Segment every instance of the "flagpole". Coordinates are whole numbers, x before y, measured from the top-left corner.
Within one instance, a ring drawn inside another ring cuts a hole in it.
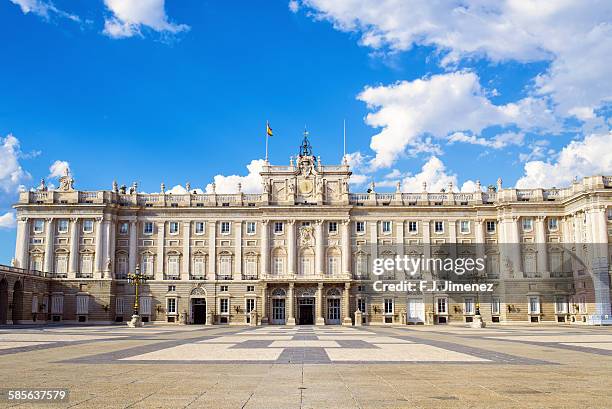
[[[268,160],[268,137],[269,139],[268,131],[267,131],[269,126],[269,122],[267,120],[266,125],[266,138],[265,155],[265,161],[267,164]]]
[[[346,121],[344,118],[343,123],[343,161],[346,161]]]

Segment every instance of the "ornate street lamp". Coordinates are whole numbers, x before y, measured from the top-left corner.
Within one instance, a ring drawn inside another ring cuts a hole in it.
[[[139,265],[137,265],[134,273],[129,273],[127,277],[130,284],[135,286],[135,295],[134,308],[132,318],[128,323],[128,327],[142,327],[143,325],[142,320],[139,313],[139,286],[143,284],[147,281],[148,277],[145,275],[140,273],[140,269]]]

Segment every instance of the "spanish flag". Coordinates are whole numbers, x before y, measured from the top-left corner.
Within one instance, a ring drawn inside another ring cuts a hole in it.
[[[266,122],[266,131],[268,136],[273,136],[273,132],[271,127],[270,127],[268,122]]]

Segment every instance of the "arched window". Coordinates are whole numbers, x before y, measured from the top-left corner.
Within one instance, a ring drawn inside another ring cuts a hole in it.
[[[55,272],[58,274],[66,274],[67,272],[68,260],[68,255],[65,253],[59,253],[56,255],[55,266]]]
[[[328,251],[328,261],[327,268],[328,275],[333,276],[340,274],[340,252],[337,248],[333,248]]]
[[[206,261],[205,260],[205,255],[201,253],[198,253],[194,255],[193,262],[193,275],[196,277],[201,277],[205,276],[206,272],[205,265]]]
[[[284,289],[280,288],[277,288],[272,291],[272,296],[277,297],[285,297],[286,294]]]
[[[154,255],[150,253],[144,253],[141,258],[141,266],[140,264],[141,273],[144,275],[151,277],[154,275]]]
[[[180,255],[176,254],[170,254],[169,253],[167,262],[168,264],[168,275],[174,277],[179,276],[180,272]]]
[[[272,256],[273,266],[272,264],[273,269],[272,271],[274,275],[280,275],[284,274],[285,270],[285,261],[286,259],[284,250],[281,248],[276,248],[273,252],[273,258]]]
[[[119,254],[118,254],[116,259],[117,267],[117,276],[120,277],[124,277],[127,275],[128,271],[128,258],[126,254],[121,253]]]
[[[313,274],[314,270],[314,252],[311,248],[303,249],[300,255],[299,266],[299,274],[303,276],[308,276]]]

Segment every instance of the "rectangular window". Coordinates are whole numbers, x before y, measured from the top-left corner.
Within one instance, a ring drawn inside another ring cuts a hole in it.
[[[225,298],[221,298],[220,301],[220,313],[223,314],[229,314],[229,299]]]
[[[558,228],[558,219],[556,218],[549,218],[548,221],[548,229],[551,231],[556,231]]]
[[[69,224],[68,220],[64,219],[60,219],[58,222],[58,233],[67,233]]]
[[[255,310],[255,299],[251,298],[247,298],[249,299],[246,299],[246,304],[245,306],[246,312],[248,315],[251,311]]]
[[[179,231],[179,223],[177,222],[169,222],[169,233],[172,234],[177,234]]]
[[[522,221],[522,227],[524,231],[531,231],[532,229],[532,219],[530,218],[523,218]]]
[[[174,285],[169,285],[168,288],[168,292],[172,292],[176,291],[176,286]]]
[[[382,224],[382,232],[385,233],[390,233],[391,231],[391,222],[389,221],[383,221]]]
[[[309,221],[305,221],[303,222],[302,223],[302,227],[308,227],[310,226],[310,222]]]
[[[275,234],[279,234],[283,233],[283,230],[284,226],[282,222],[275,222],[274,225],[274,232]]]
[[[93,256],[89,254],[83,254],[81,258],[81,273],[84,275],[88,275],[92,273],[93,271]]]
[[[489,233],[494,233],[496,230],[496,222],[494,221],[486,221],[486,231]]]
[[[205,223],[200,221],[195,223],[195,234],[203,234],[205,230]]]
[[[229,234],[230,232],[230,222],[221,222],[220,228],[221,230],[221,234]]]
[[[249,292],[254,292],[255,290],[255,286],[251,285],[249,285],[246,287],[246,291]]]
[[[141,270],[143,275],[151,277],[154,273],[154,257],[151,255],[143,255],[142,257]]]
[[[176,298],[168,298],[167,301],[167,313],[170,314],[175,314],[176,312]]]
[[[365,231],[365,222],[361,221],[357,221],[355,224],[356,228],[356,233],[364,233]]]
[[[441,298],[437,298],[437,313],[440,314],[447,314],[447,299],[443,297]]]
[[[500,314],[501,306],[500,299],[496,297],[493,297],[491,303],[491,307],[492,315],[498,315]]]
[[[256,259],[255,257],[248,257],[246,261],[246,266],[245,271],[246,269],[246,275],[251,277],[256,276],[257,272],[257,268]]]
[[[34,233],[42,233],[44,230],[44,220],[40,219],[36,219],[34,220],[33,229]]]
[[[460,221],[460,232],[463,233],[469,233],[470,231],[470,222],[467,220],[464,220]]]
[[[408,224],[408,231],[411,233],[415,233],[418,231],[417,226],[417,222],[415,221],[409,221]]]
[[[231,265],[232,263],[231,256],[222,256],[220,262],[220,274],[223,276],[230,276],[231,274]]]
[[[434,224],[434,230],[436,233],[440,233],[444,232],[444,225],[442,221],[435,221]]]
[[[68,256],[66,255],[59,255],[57,256],[56,265],[56,273],[60,274],[64,274],[67,273]]]
[[[168,275],[174,277],[178,276],[179,274],[179,268],[180,260],[179,256],[169,256],[168,259]]]
[[[533,297],[529,297],[529,313],[532,314],[539,314],[540,312],[540,306],[539,297],[535,296]]]
[[[229,291],[228,286],[229,285],[221,285],[220,288],[220,292],[227,292]]]
[[[147,235],[153,234],[153,222],[145,222],[143,228],[143,232],[146,236]]]
[[[83,223],[83,232],[88,233],[89,233],[93,232],[94,228],[94,224],[93,220],[84,220]]]
[[[567,298],[563,296],[557,296],[555,302],[555,310],[557,314],[566,314],[568,311],[568,305]]]
[[[337,233],[338,230],[338,226],[337,222],[329,222],[328,225],[328,232],[331,233]]]
[[[121,222],[119,225],[119,234],[122,235],[127,235],[129,231],[129,224],[126,222]]]
[[[273,272],[278,275],[283,274],[283,258],[279,257],[275,257],[273,260]]]
[[[367,313],[367,307],[366,300],[362,298],[358,298],[357,301],[357,309],[363,313]]]
[[[205,273],[205,261],[204,257],[199,256],[201,257],[195,257],[194,260],[194,275],[197,276],[203,276]]]
[[[471,298],[465,298],[464,301],[464,313],[467,314],[474,314],[474,299],[470,297]]]
[[[329,267],[329,275],[333,275],[337,274],[339,269],[338,266],[338,258],[334,256],[331,257],[330,256],[328,261]]]
[[[247,226],[246,233],[251,235],[256,233],[256,223],[254,222],[247,222]]]
[[[384,299],[384,314],[387,315],[392,315],[394,311],[394,303],[392,298],[388,298]]]

